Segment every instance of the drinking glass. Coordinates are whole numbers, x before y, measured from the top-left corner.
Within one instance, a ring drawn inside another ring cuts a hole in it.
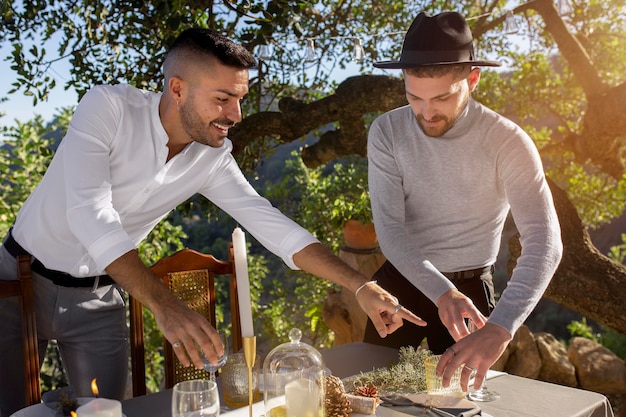
[[[204,380],[190,380],[177,383],[173,388],[172,401],[172,417],[218,417],[220,412],[220,403],[217,385],[214,381]]]
[[[460,382],[462,367],[457,369],[453,375],[448,387],[443,387],[442,382],[442,377],[436,375],[436,368],[442,355],[433,355],[425,358],[424,362],[425,370],[427,393],[431,395],[440,395],[460,398],[464,398],[465,394],[461,388]]]
[[[494,391],[488,389],[486,382],[486,376],[484,382],[478,390],[474,389],[470,387],[470,389],[467,395],[470,400],[475,401],[482,402],[486,402],[493,401],[500,398],[500,394]],[[468,327],[469,331],[473,333],[479,329],[471,320],[468,323]]]
[[[248,368],[243,352],[229,354],[228,360],[220,372],[222,387],[222,391],[224,402],[230,408],[238,408],[249,405],[249,379]],[[253,403],[259,401],[260,397],[259,381],[260,373],[260,361],[256,360],[252,370],[252,383]]]
[[[203,357],[204,369],[210,373],[210,380],[215,382],[215,373],[226,363],[228,356],[227,351],[228,353],[228,340],[224,330],[217,330],[218,333],[223,345],[224,349],[224,354],[220,357],[218,357],[218,363],[214,365],[210,363],[208,359],[204,355]]]

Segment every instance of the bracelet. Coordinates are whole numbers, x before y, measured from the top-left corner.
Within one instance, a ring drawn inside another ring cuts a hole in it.
[[[360,286],[356,289],[354,294],[356,298],[360,290],[361,290],[366,286],[370,284],[375,284],[378,282],[375,280],[371,280],[373,281],[368,281]]]

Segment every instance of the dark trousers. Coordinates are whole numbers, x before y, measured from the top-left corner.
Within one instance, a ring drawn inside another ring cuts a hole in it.
[[[369,319],[365,333],[364,342],[398,348],[405,346],[419,347],[425,337],[429,348],[434,354],[440,354],[455,343],[448,331],[439,318],[437,306],[403,276],[388,260],[381,267],[374,275],[372,279],[377,280],[379,285],[398,298],[399,303],[427,322],[425,327],[415,325],[405,320],[403,326],[385,338],[381,338]],[[488,270],[480,276],[472,278],[451,279],[458,290],[470,298],[483,315],[488,316],[495,306],[494,292],[492,272]]]

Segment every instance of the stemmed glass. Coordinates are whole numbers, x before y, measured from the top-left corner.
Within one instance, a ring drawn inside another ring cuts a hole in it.
[[[206,371],[210,373],[210,381],[215,382],[215,375],[217,371],[226,363],[228,355],[227,356],[228,348],[228,340],[226,334],[224,330],[217,330],[218,333],[223,345],[224,349],[224,354],[220,357],[218,357],[218,361],[216,365],[211,364],[207,358],[204,355],[202,359],[203,360],[205,372]]]
[[[190,380],[177,383],[173,388],[172,401],[172,417],[218,417],[220,413],[220,403],[217,385],[214,381],[204,380]]]
[[[500,394],[494,391],[488,389],[486,382],[486,375],[483,383],[479,389],[471,389],[467,395],[470,400],[475,401],[482,402],[486,402],[493,401],[500,398]],[[469,331],[473,333],[479,329],[470,319],[468,322],[468,327]]]

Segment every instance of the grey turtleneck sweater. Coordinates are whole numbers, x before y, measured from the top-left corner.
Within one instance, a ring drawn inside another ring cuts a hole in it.
[[[522,252],[509,282],[489,320],[513,334],[529,315],[541,297],[560,261],[562,253],[559,224],[537,149],[527,134],[514,123],[471,99],[452,129],[439,138],[426,136],[418,124],[410,106],[395,109],[377,118],[370,129],[368,142],[369,182],[374,221],[381,248],[387,259],[414,285],[434,302],[454,285],[438,271],[452,272],[474,269],[490,265],[496,261],[505,220],[510,209],[521,237]]]

